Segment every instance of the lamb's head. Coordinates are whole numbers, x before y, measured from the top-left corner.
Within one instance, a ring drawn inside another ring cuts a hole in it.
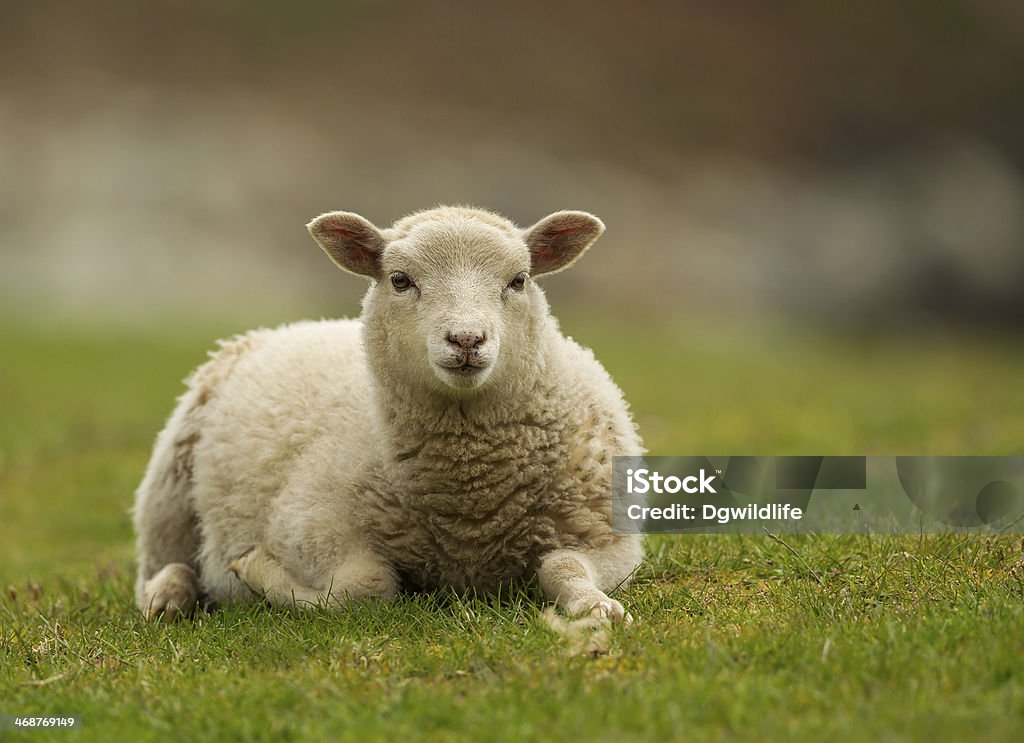
[[[490,212],[460,207],[442,207],[410,215],[383,231],[355,213],[333,212],[319,216],[307,225],[312,236],[334,262],[343,269],[370,278],[373,282],[364,302],[364,340],[372,369],[380,377],[457,395],[470,394],[501,379],[518,378],[535,365],[543,328],[549,320],[546,300],[533,278],[563,269],[576,260],[605,229],[599,219],[585,212],[565,211],[552,214],[525,230]]]

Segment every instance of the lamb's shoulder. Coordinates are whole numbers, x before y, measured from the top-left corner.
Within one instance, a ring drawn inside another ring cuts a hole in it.
[[[600,546],[611,539],[611,503],[612,459],[616,456],[634,456],[644,453],[643,445],[621,391],[591,351],[569,338],[561,338],[561,351],[557,356],[559,368],[555,378],[561,382],[551,390],[549,405],[561,411],[562,423],[559,433],[564,455],[550,475],[549,489],[552,494],[549,511],[555,520],[560,534],[572,535],[585,547]]]
[[[604,442],[607,448],[623,455],[637,455],[643,453],[642,443],[622,392],[611,376],[591,350],[569,337],[558,337],[559,352],[554,357],[554,377],[561,382],[551,393],[561,398],[569,411],[578,411],[577,422],[584,425]]]

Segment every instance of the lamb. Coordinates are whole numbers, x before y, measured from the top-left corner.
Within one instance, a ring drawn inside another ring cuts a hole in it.
[[[601,220],[581,211],[558,211],[525,230],[489,211],[463,207],[442,207],[411,214],[383,231],[355,213],[326,212],[306,227],[336,266],[371,280],[360,319],[306,322],[259,330],[225,341],[193,375],[155,446],[133,508],[138,551],[137,604],[146,617],[171,619],[191,613],[197,606],[264,599],[273,605],[326,606],[337,611],[361,599],[390,599],[403,590],[453,589],[491,593],[535,578],[545,596],[570,615],[629,620],[622,604],[607,594],[628,581],[644,555],[640,535],[614,531],[611,524],[612,455],[642,455],[642,444],[621,392],[591,352],[562,334],[535,279],[569,267],[605,231]]]

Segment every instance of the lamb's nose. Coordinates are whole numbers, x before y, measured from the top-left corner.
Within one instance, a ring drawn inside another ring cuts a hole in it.
[[[448,332],[447,339],[449,343],[462,349],[467,350],[480,347],[486,341],[486,333],[482,330],[465,330],[456,332]]]

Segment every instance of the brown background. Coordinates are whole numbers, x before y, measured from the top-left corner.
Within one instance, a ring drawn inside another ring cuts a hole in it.
[[[1024,314],[1024,5],[1009,0],[864,2],[849,6],[817,2],[482,3],[60,2],[5,3],[0,35],[0,305],[7,312],[80,321],[131,323],[217,317],[252,322],[356,312],[361,283],[332,269],[302,229],[309,216],[331,208],[354,210],[383,225],[409,211],[449,201],[486,205],[526,225],[556,208],[589,209],[606,219],[608,234],[579,267],[549,283],[557,303],[619,314],[775,316],[828,324],[916,324],[1021,325]]]

